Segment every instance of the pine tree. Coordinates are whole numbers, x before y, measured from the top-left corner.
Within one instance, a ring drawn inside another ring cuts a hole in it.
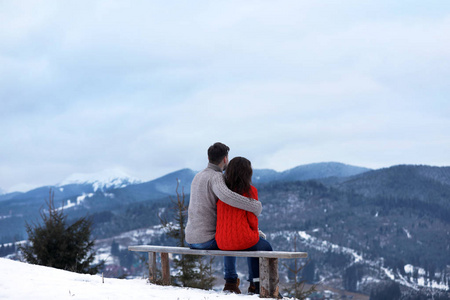
[[[54,203],[54,192],[50,189],[49,194],[49,198],[46,202],[48,209],[47,215],[43,209],[40,213],[42,220],[42,224],[32,224],[26,223],[26,229],[30,243],[20,248],[27,262],[34,264],[42,265],[80,273],[96,274],[103,265],[104,262],[94,266],[92,264],[95,258],[95,254],[93,251],[94,241],[90,239],[92,225],[92,221],[86,217],[81,218],[70,224],[67,223],[67,218],[62,209],[56,209]]]
[[[119,256],[120,255],[119,244],[114,240],[113,239],[111,246],[111,255],[115,256]]]
[[[381,300],[390,299],[395,300],[400,299],[401,295],[401,292],[399,284],[393,281],[388,281],[390,282],[383,282],[377,285],[376,287],[371,290],[370,295],[370,300]]]
[[[307,290],[305,290],[305,284],[309,281],[308,279],[312,278],[310,283],[314,282],[314,263],[308,268],[308,273],[312,272],[312,277],[309,273],[309,278],[298,278],[300,272],[305,273],[307,269],[305,268],[311,261],[309,260],[303,265],[298,266],[297,257],[294,261],[294,268],[289,267],[285,264],[283,264],[294,276],[294,286],[290,289],[285,290],[297,299],[303,300],[308,298],[312,294],[318,290],[316,284],[312,284],[312,286]],[[297,233],[294,236],[294,252],[297,252]],[[304,273],[303,276],[306,277]]]
[[[356,292],[358,288],[358,283],[362,278],[364,274],[363,267],[363,266],[359,264],[355,264],[345,269],[343,277],[343,285],[346,291]]]
[[[211,289],[215,280],[212,274],[213,272],[211,267],[213,258],[210,258],[209,261],[205,261],[201,256],[189,255],[180,255],[173,258],[174,267],[180,272],[174,278],[175,283],[184,287],[191,287],[203,289]],[[179,185],[178,178],[177,181],[176,191],[177,199],[175,200],[171,197],[172,207],[174,213],[173,222],[168,222],[165,217],[159,216],[161,223],[166,230],[167,235],[177,241],[177,246],[186,247],[185,238],[185,228],[187,220],[187,206],[185,200],[184,188],[180,196],[178,191]]]

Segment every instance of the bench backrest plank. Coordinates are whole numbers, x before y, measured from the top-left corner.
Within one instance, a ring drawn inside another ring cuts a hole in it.
[[[211,250],[204,250],[192,249],[184,247],[155,246],[149,245],[140,245],[136,246],[129,246],[128,250],[132,251],[145,252],[172,253],[176,254],[199,255],[224,256],[249,257],[256,257],[279,258],[305,258],[308,256],[306,252],[294,252],[272,251],[233,251]]]

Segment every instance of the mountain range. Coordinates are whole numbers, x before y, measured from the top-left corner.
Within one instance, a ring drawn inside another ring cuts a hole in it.
[[[448,289],[450,274],[450,232],[450,167],[438,167],[415,165],[401,165],[375,170],[331,162],[299,166],[283,172],[271,170],[254,170],[253,183],[258,188],[259,198],[263,205],[263,212],[259,218],[260,226],[277,250],[293,250],[295,237],[300,247],[309,253],[314,271],[308,280],[314,281],[318,280],[335,287],[369,294],[374,285],[387,280],[393,280],[405,288],[413,289],[433,288]],[[109,178],[118,184],[99,184],[96,180],[69,182],[65,185],[42,187],[28,192],[0,195],[0,244],[25,239],[24,223],[37,221],[40,209],[44,207],[50,188],[54,191],[55,202],[65,209],[69,219],[90,214],[94,221],[94,235],[101,240],[122,241],[121,248],[131,243],[173,244],[160,229],[159,215],[171,216],[171,199],[176,198],[177,183],[179,193],[189,199],[190,183],[197,172],[189,169],[182,169],[151,181],[142,182]],[[138,240],[130,237],[136,235],[135,230],[148,228]],[[103,241],[100,251],[106,253],[110,250]],[[280,272],[289,273],[288,269],[282,267]]]
[[[0,195],[0,243],[10,242],[25,239],[26,235],[24,227],[26,222],[33,222],[38,219],[40,209],[45,208],[45,199],[49,199],[49,191],[52,190],[55,203],[58,207],[63,207],[69,215],[74,217],[86,214],[93,215],[107,211],[121,211],[127,204],[142,202],[158,202],[162,199],[167,199],[176,195],[177,181],[179,185],[179,193],[189,194],[191,181],[197,172],[190,169],[182,169],[147,182],[142,182],[118,170],[113,169],[93,174],[74,174],[57,185],[40,187],[26,192],[17,192]],[[271,182],[286,181],[297,181],[313,179],[338,178],[359,174],[369,171],[370,169],[333,162],[325,162],[299,166],[282,172],[278,172],[270,169],[254,170],[253,180],[255,185]]]

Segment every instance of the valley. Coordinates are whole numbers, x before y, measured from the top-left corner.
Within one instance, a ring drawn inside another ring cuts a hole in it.
[[[449,290],[450,264],[450,168],[405,165],[376,170],[372,170],[334,163],[323,163],[305,167],[300,166],[289,171],[254,170],[254,185],[258,188],[259,198],[263,205],[263,212],[259,218],[260,227],[277,250],[292,250],[296,248],[309,253],[310,260],[301,274],[305,280],[335,289],[367,295],[373,290],[389,282],[394,282],[399,285],[404,293],[430,293]],[[98,258],[106,261],[105,275],[110,277],[131,276],[145,276],[145,257],[135,255],[125,250],[129,244],[158,244],[173,245],[175,241],[168,239],[160,225],[159,215],[172,218],[171,201],[175,196],[175,189],[178,181],[188,201],[190,183],[196,172],[188,169],[182,169],[152,181],[101,187],[87,182],[56,187],[44,187],[26,193],[0,196],[0,244],[8,244],[26,239],[22,226],[26,222],[38,221],[39,211],[44,206],[50,188],[55,192],[55,202],[60,204],[71,220],[87,214],[93,218]],[[291,282],[292,278],[287,267],[280,267],[285,282]],[[222,262],[216,259],[214,263],[217,271],[216,278],[221,278]],[[239,262],[240,277],[245,278],[246,262]],[[294,262],[285,261],[286,266]]]

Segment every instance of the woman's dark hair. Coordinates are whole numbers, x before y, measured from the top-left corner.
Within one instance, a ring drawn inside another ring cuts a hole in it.
[[[226,184],[229,188],[231,190],[239,194],[250,193],[251,180],[253,171],[252,172],[251,162],[247,159],[243,157],[234,157],[229,163],[226,169],[225,174],[225,180]]]
[[[209,162],[214,164],[217,165],[222,161],[224,157],[228,155],[228,150],[229,152],[230,148],[224,144],[219,142],[216,143],[209,147],[208,152],[208,156]]]

